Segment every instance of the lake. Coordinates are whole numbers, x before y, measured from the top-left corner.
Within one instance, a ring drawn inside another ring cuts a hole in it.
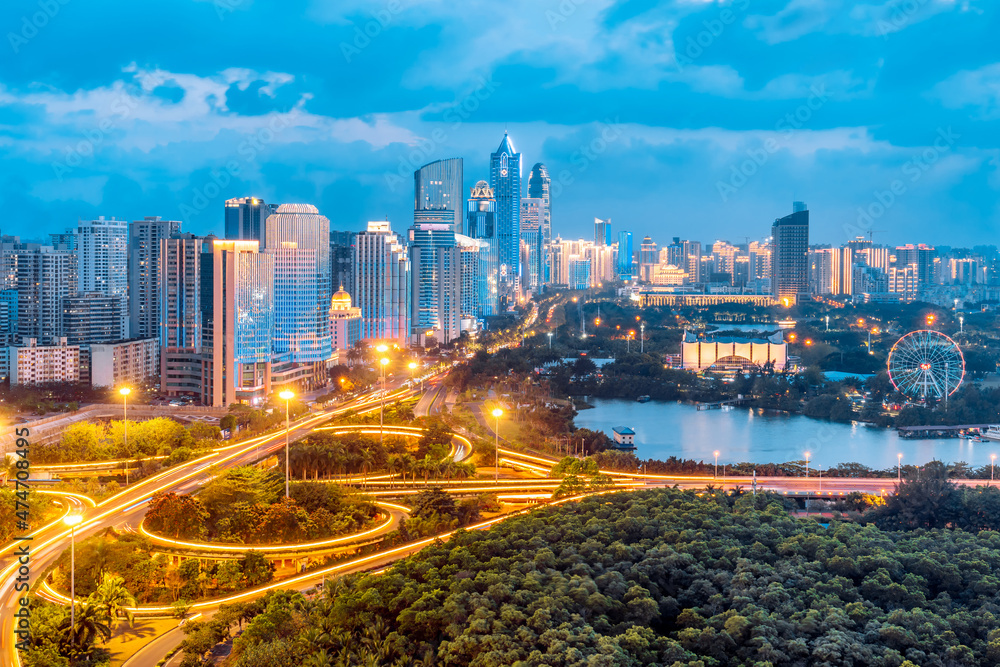
[[[628,400],[588,398],[588,402],[597,407],[580,411],[575,420],[576,427],[605,431],[610,437],[613,426],[629,426],[636,431],[636,455],[643,459],[666,459],[671,456],[712,462],[714,449],[720,451],[719,463],[755,462],[764,463],[803,460],[805,451],[810,451],[810,466],[832,467],[841,463],[856,462],[878,469],[896,467],[898,453],[903,453],[903,464],[922,465],[933,459],[949,462],[964,461],[975,466],[989,465],[991,453],[1000,453],[1000,442],[975,443],[965,439],[900,439],[895,430],[880,429],[858,423],[850,424],[816,420],[800,415],[762,413],[746,408],[700,411],[690,404],[653,401],[643,404]]]

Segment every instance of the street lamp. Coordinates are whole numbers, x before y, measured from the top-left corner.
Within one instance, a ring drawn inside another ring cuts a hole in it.
[[[552,333],[551,331],[547,333],[548,339],[548,344],[550,351],[552,346],[552,341],[553,331]]]
[[[901,482],[901,465],[902,453],[898,453],[897,455],[898,461],[898,482],[902,483]]]
[[[811,452],[807,451],[805,453],[804,451],[805,457],[805,475],[808,479],[809,467],[809,462],[811,454]]]
[[[385,369],[390,361],[388,358],[384,357],[380,361],[380,367],[381,373],[380,378],[381,390],[380,394],[381,398],[380,407],[380,445],[384,444],[384,411],[385,391],[384,387],[385,383]],[[385,347],[380,345],[380,349]]]
[[[127,399],[132,390],[128,387],[123,387],[118,391],[123,397],[123,413],[124,435],[125,465],[126,486],[128,486],[129,458],[127,426]]]
[[[75,629],[75,606],[76,602],[75,593],[75,527],[82,522],[82,518],[79,514],[67,515],[63,520],[65,524],[71,529],[71,624],[70,629],[72,634]]]
[[[503,410],[499,408],[495,408],[492,412],[492,414],[495,418],[495,482],[498,482],[499,462],[499,418],[503,415]]]
[[[411,371],[411,383],[412,381],[412,377],[414,373],[418,366],[417,362],[412,361],[408,363],[408,367]],[[423,381],[421,378],[420,385],[420,390],[422,394],[423,388]]]
[[[640,354],[644,354],[644,329],[645,325],[643,321],[640,326]]]
[[[717,478],[718,459],[720,454],[719,450],[716,450],[712,453],[714,453],[715,460],[714,477]]]
[[[996,454],[991,454],[991,484],[993,483],[994,479],[994,467],[997,456]]]
[[[285,483],[285,491],[286,499],[290,497],[289,494],[289,432],[290,428],[289,413],[289,402],[294,397],[294,393],[289,390],[284,390],[278,395],[282,399],[286,401],[286,420],[285,443],[286,464]]]

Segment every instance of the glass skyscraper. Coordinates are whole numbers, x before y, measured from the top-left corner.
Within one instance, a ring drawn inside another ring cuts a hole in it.
[[[618,238],[617,273],[620,280],[625,281],[630,281],[633,277],[633,256],[632,233],[627,231],[619,231]]]
[[[410,229],[411,301],[411,325],[413,329],[414,341],[426,343],[419,337],[433,335],[439,343],[447,343],[461,335],[461,257],[452,226],[444,223],[417,223]]]
[[[328,311],[331,297],[330,230],[329,219],[319,214],[317,207],[306,204],[283,204],[266,221],[266,253],[274,255],[275,277],[275,317],[274,350],[277,354],[289,353],[291,362],[304,363],[325,361],[333,354],[328,323]]]
[[[463,205],[463,158],[451,158],[430,163],[414,171],[414,190],[415,196],[414,209],[415,215],[414,222],[420,222],[418,212],[437,212],[438,219],[449,223],[454,233],[461,234],[463,227],[462,213]]]
[[[542,238],[542,280],[545,285],[552,282],[550,264],[548,260],[549,254],[546,250],[552,239],[551,230],[551,180],[546,166],[542,163],[536,163],[530,172],[528,184],[528,197],[542,200],[541,234]]]
[[[535,198],[523,198],[521,202],[521,240],[526,246],[526,260],[522,269],[522,284],[526,288],[537,292],[543,284],[544,278],[543,267],[544,243],[543,238],[542,223],[544,215],[544,205],[543,200]]]
[[[498,315],[499,281],[499,244],[496,215],[496,201],[493,190],[486,182],[480,179],[472,189],[467,205],[466,229],[467,236],[482,242],[479,253],[480,263],[477,316],[481,318]]]
[[[256,240],[263,243],[265,239],[265,224],[267,217],[276,210],[278,206],[266,204],[262,199],[253,197],[232,198],[225,202],[225,238],[232,240]]]
[[[772,239],[771,284],[774,297],[783,304],[790,305],[809,298],[808,263],[809,214],[803,203],[795,202],[793,214],[777,219],[772,226]]]
[[[491,154],[490,171],[490,183],[496,202],[496,229],[497,253],[499,265],[499,298],[498,309],[505,310],[516,301],[516,289],[521,275],[520,258],[521,170],[521,154],[516,152],[506,132],[497,150]]]
[[[411,291],[409,258],[405,247],[397,235],[392,232],[388,221],[369,221],[366,232],[358,233],[355,240],[354,281],[354,304],[362,310],[361,337],[367,339],[395,340],[404,346],[410,337],[410,307]]]

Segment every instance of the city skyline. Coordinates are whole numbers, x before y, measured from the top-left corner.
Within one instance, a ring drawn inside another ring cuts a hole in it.
[[[669,238],[695,222],[705,232],[703,241],[761,236],[793,199],[810,202],[814,243],[843,243],[871,228],[877,242],[970,246],[989,241],[998,224],[995,85],[1000,72],[987,53],[998,10],[982,2],[927,2],[910,13],[896,5],[866,6],[847,19],[829,3],[775,2],[759,6],[740,0],[729,3],[673,3],[642,7],[589,3],[497,9],[478,2],[460,16],[439,6],[394,4],[371,15],[360,3],[314,3],[274,8],[248,2],[199,2],[179,7],[169,18],[176,40],[199,45],[192,53],[156,40],[140,40],[112,54],[91,46],[120,33],[100,16],[112,14],[138,34],[154,19],[117,2],[98,3],[104,10],[64,5],[40,28],[22,6],[0,8],[12,56],[0,93],[10,140],[0,150],[10,174],[0,192],[10,214],[2,231],[29,237],[28,229],[46,234],[101,215],[134,221],[156,214],[197,234],[225,232],[218,208],[226,198],[254,194],[270,202],[307,202],[328,213],[335,229],[361,231],[368,220],[388,218],[405,228],[412,212],[412,172],[426,163],[457,157],[465,159],[464,192],[489,174],[489,152],[506,129],[523,155],[522,180],[530,164],[545,163],[552,177],[552,228],[567,237],[586,237],[593,217],[609,218],[638,237]],[[294,39],[311,58],[256,53],[245,36],[265,30],[268,40]],[[931,37],[940,47],[933,68],[911,66]],[[488,34],[465,29],[472,19],[494,24]],[[622,37],[641,29],[646,38],[633,44]]]

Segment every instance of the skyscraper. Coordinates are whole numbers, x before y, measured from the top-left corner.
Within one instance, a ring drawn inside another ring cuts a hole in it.
[[[645,282],[652,282],[653,272],[658,262],[657,244],[647,235],[642,241],[640,248],[640,279]]]
[[[450,222],[454,233],[461,234],[463,229],[463,161],[461,157],[436,161],[425,165],[414,172],[414,191],[415,195],[414,210],[414,222]],[[432,213],[436,219],[432,220],[420,217],[419,213]]]
[[[267,217],[277,210],[277,206],[267,204],[261,199],[255,197],[232,198],[225,202],[225,238],[232,240],[256,240],[263,243],[265,239],[265,224]]]
[[[627,231],[620,231],[618,235],[618,244],[617,271],[619,280],[625,281],[629,281],[633,279],[633,260],[632,233]]]
[[[525,244],[527,249],[526,256],[527,260],[522,269],[522,281],[525,288],[537,292],[544,283],[543,260],[544,237],[542,228],[544,217],[544,200],[537,198],[523,198],[521,202],[521,242]]]
[[[125,220],[109,219],[102,216],[97,219],[88,221],[80,220],[76,229],[76,250],[78,257],[78,292],[83,293],[97,293],[117,298],[121,302],[119,312],[119,339],[128,338],[128,224]]]
[[[595,226],[594,241],[595,245],[600,246],[610,245],[612,241],[611,223],[610,219],[603,220],[595,217],[594,222]]]
[[[14,273],[15,285],[18,295],[17,333],[24,339],[32,338],[43,344],[53,344],[64,335],[63,322],[64,300],[78,291],[78,258],[75,252],[54,250],[51,246],[27,244],[12,252],[9,259]]]
[[[418,344],[427,345],[427,338],[433,337],[438,343],[447,343],[459,337],[461,332],[461,252],[456,242],[456,236],[451,225],[440,223],[417,223],[409,230],[411,278],[411,322],[413,341]]]
[[[773,296],[783,304],[790,305],[809,297],[808,262],[809,212],[803,203],[797,202],[792,206],[795,210],[792,214],[776,220],[772,226],[772,278],[771,283]]]
[[[228,240],[214,240],[212,248],[211,274],[212,286],[212,310],[203,310],[204,325],[212,346],[206,351],[206,395],[202,402],[212,406],[227,406],[233,403],[261,404],[270,392],[272,349],[274,326],[274,255],[260,252],[258,241]]]
[[[275,278],[274,282],[275,310],[274,350],[276,354],[290,354],[289,361],[296,363],[309,363],[325,361],[332,355],[328,313],[332,293],[330,278],[330,221],[310,204],[282,204],[265,222],[265,252],[274,255]]]
[[[211,357],[206,361],[202,356],[204,344],[211,346],[211,330],[205,331],[205,322],[210,320],[213,306],[213,257],[215,237],[202,238],[191,234],[174,234],[170,238],[161,239],[158,288],[159,311],[161,315],[158,331],[160,346],[160,390],[169,396],[189,396],[210,401],[211,397],[206,388],[208,382]]]
[[[479,180],[472,189],[467,204],[466,231],[468,236],[481,242],[479,256],[481,264],[479,275],[479,288],[477,302],[478,309],[477,316],[481,318],[498,315],[499,303],[499,242],[496,215],[496,202],[493,191],[484,180]]]
[[[345,289],[349,294],[352,290],[354,251],[356,233],[351,231],[330,230],[331,289]]]
[[[130,336],[134,338],[146,338],[158,336],[160,323],[159,300],[159,290],[161,241],[180,232],[180,222],[164,220],[157,216],[151,217],[147,216],[143,220],[131,222],[129,231],[128,290],[128,308],[130,323]]]
[[[552,240],[551,229],[551,180],[546,166],[542,163],[536,163],[532,168],[529,177],[527,194],[529,198],[542,199],[542,217],[541,222],[543,266],[543,274],[542,281],[547,285],[551,280],[551,272],[548,260],[548,253],[544,250]]]
[[[516,302],[516,287],[521,277],[520,256],[521,170],[521,155],[515,150],[506,132],[497,150],[491,154],[490,171],[490,184],[496,200],[496,236],[498,244],[499,278],[499,308],[502,312]]]
[[[392,232],[388,221],[370,221],[365,232],[358,233],[355,240],[354,279],[354,289],[353,302],[362,312],[361,339],[393,340],[404,346],[408,342],[410,331],[410,264],[406,249],[398,236]]]
[[[460,250],[461,273],[460,306],[463,331],[476,329],[479,316],[480,275],[484,267],[483,259],[480,254],[488,252],[488,243],[463,235],[456,235],[456,242]]]

